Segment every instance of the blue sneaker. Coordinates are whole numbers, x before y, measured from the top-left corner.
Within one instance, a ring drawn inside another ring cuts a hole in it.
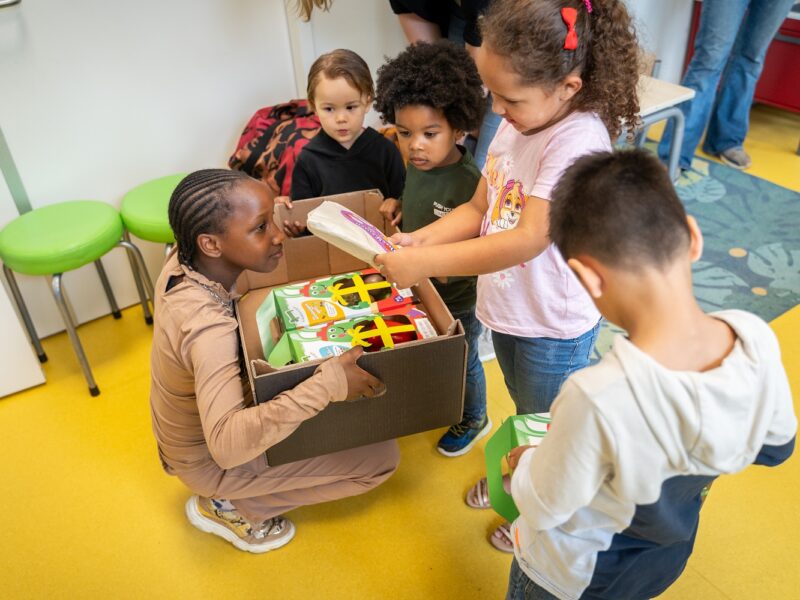
[[[492,425],[491,421],[487,414],[480,423],[473,420],[463,420],[459,423],[450,427],[448,431],[442,436],[437,445],[437,450],[442,454],[446,456],[453,457],[462,455],[468,452],[475,444],[479,440],[484,437],[491,431]]]

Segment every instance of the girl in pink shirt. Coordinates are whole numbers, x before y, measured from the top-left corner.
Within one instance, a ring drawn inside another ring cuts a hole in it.
[[[430,225],[411,234],[397,234],[394,240],[403,247],[400,251],[375,257],[383,273],[403,287],[425,278],[478,274],[477,317],[491,330],[495,351],[510,394],[519,414],[548,411],[564,380],[572,372],[587,365],[598,332],[600,316],[592,302],[549,239],[548,218],[551,190],[565,169],[581,155],[610,150],[612,141],[620,135],[623,123],[633,126],[638,122],[638,46],[629,15],[621,0],[494,0],[481,21],[483,43],[474,56],[481,78],[493,96],[493,110],[504,118],[490,147],[482,178],[471,201]],[[469,492],[466,503],[477,508],[489,507],[485,478]],[[501,526],[490,539],[501,550],[512,552],[507,526]]]

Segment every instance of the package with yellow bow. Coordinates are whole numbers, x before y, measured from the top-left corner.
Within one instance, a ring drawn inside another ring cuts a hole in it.
[[[375,269],[366,269],[361,271],[341,274],[275,288],[267,297],[258,309],[256,317],[262,336],[269,335],[272,320],[277,317],[283,332],[301,328],[318,326],[330,322],[389,311],[416,302],[410,289],[398,290]]]
[[[425,313],[414,305],[407,305],[391,312],[374,315],[367,315],[352,319],[333,322],[319,327],[300,329],[286,332],[268,354],[268,362],[274,367],[279,367],[287,364],[304,362],[338,355],[355,346],[362,346],[367,353],[393,348],[397,345],[417,340],[436,337],[437,332]]]

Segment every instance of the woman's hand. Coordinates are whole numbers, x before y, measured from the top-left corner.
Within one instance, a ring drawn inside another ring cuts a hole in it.
[[[522,454],[527,450],[536,447],[531,445],[524,445],[515,448],[510,451],[507,456],[507,461],[509,468],[513,470],[516,469]]]
[[[384,216],[384,218],[390,221],[391,225],[396,226],[401,221],[402,215],[402,205],[397,199],[391,198],[387,198],[382,203],[379,209],[380,213]]]
[[[332,359],[338,361],[343,368],[347,381],[347,396],[342,400],[353,400],[363,396],[368,397],[374,397],[382,395],[386,392],[386,387],[380,380],[359,367],[357,363],[358,358],[362,355],[364,350],[361,346],[357,346],[337,357]]]
[[[411,247],[377,255],[374,260],[381,274],[400,288],[409,288],[428,276],[424,265],[425,249]]]

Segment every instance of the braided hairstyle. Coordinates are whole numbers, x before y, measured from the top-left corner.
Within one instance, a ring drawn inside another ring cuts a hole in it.
[[[593,11],[589,13],[583,0],[494,0],[481,20],[480,25],[483,41],[496,53],[506,58],[523,83],[553,88],[571,73],[578,72],[584,85],[571,101],[575,110],[596,112],[604,123],[613,142],[618,137],[624,124],[628,129],[628,138],[633,138],[633,130],[640,122],[636,87],[639,75],[639,48],[632,20],[622,0],[592,0]],[[567,29],[561,17],[561,8],[577,8],[576,28],[578,43],[576,50],[563,49]]]
[[[168,211],[170,225],[174,233],[178,248],[178,258],[182,264],[194,268],[193,262],[196,254],[198,236],[205,233],[220,234],[224,229],[224,224],[233,209],[225,194],[236,185],[243,181],[251,180],[250,176],[240,171],[221,169],[204,169],[188,174],[177,186],[170,199]]]

